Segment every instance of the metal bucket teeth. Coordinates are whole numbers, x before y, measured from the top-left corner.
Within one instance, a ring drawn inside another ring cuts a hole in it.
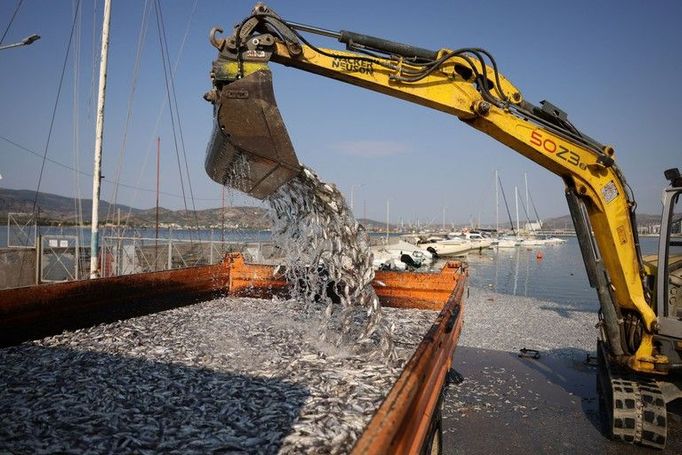
[[[228,185],[262,200],[271,195],[281,186],[297,175],[301,169],[274,97],[271,72],[263,68],[243,78],[223,86],[215,106],[215,127],[207,149],[205,168],[209,176],[218,183]]]

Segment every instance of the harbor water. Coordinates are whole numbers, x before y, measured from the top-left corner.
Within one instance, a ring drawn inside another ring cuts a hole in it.
[[[511,249],[485,250],[481,253],[469,253],[465,260],[470,264],[470,286],[485,289],[502,294],[529,297],[560,304],[575,310],[596,311],[599,307],[596,291],[590,287],[576,237],[568,237],[566,243],[536,247],[519,247]],[[658,246],[658,237],[646,237],[640,239],[642,254],[654,254]],[[542,258],[538,258],[538,252],[542,252]]]
[[[487,249],[480,253],[471,251],[463,259],[470,264],[470,286],[503,294],[533,298],[558,303],[574,309],[593,311],[598,310],[598,302],[595,290],[590,287],[576,237],[565,237],[566,243],[536,247],[521,247],[505,249]],[[242,229],[230,230],[223,233],[219,230],[183,230],[161,229],[158,238],[190,241],[209,241],[266,242],[271,240],[271,231]],[[41,235],[63,235],[80,236],[81,245],[89,245],[90,230],[71,227],[57,227],[41,226],[39,230]],[[107,228],[101,235],[115,237],[120,235],[128,237],[147,238],[154,238],[155,229],[129,229],[123,232]],[[658,246],[658,237],[641,237],[640,241],[642,254],[655,254]],[[0,248],[7,246],[8,234],[0,236]],[[441,260],[433,264],[430,269],[437,270],[441,268],[445,261]],[[537,253],[542,251],[542,258],[538,260]],[[373,236],[383,234],[369,233]]]

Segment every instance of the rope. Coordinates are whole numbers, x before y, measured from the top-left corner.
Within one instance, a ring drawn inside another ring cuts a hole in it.
[[[159,134],[160,122],[166,106],[167,98],[162,96],[155,124],[151,134],[151,138],[146,152],[144,161],[138,173],[136,184],[138,187],[144,176],[144,172],[150,157],[155,148],[156,138]],[[177,70],[183,51],[185,41],[190,29],[191,15],[185,28],[185,35],[174,65],[172,75],[174,76]],[[124,224],[127,225],[132,212],[129,210],[125,218]],[[216,200],[218,199],[200,198],[195,198],[198,200]],[[134,193],[133,199],[137,198],[137,193]],[[167,193],[161,192],[161,194],[169,194]],[[180,197],[182,196],[174,195],[176,197]]]
[[[123,139],[119,154],[114,181],[116,182],[113,188],[112,195],[110,198],[111,203],[107,211],[106,219],[111,215],[112,203],[114,207],[117,203],[119,184],[127,143],[129,126],[132,116],[133,100],[136,90],[137,81],[139,74],[142,54],[147,28],[147,14],[150,0],[146,0],[143,10],[142,19],[138,36],[136,56],[133,68],[133,75],[131,83],[131,88],[128,99],[126,119],[124,124],[123,135]]]
[[[82,19],[82,9],[80,5],[76,6],[75,0],[72,3],[78,19],[74,42],[73,97],[72,116],[73,114],[73,145],[74,165],[77,171],[80,169],[79,155],[80,145],[79,97],[78,89],[80,85],[80,63],[81,41]],[[74,174],[74,209],[76,221],[80,227],[83,225],[83,220],[79,173],[76,171]],[[84,235],[82,230],[78,230],[79,241],[82,245],[84,242]]]
[[[175,109],[175,115],[177,119],[178,132],[186,173],[194,217],[195,226],[198,230],[199,224],[198,219],[189,169],[183,133],[177,100],[177,93],[175,89],[173,73],[169,77],[170,82],[171,92]],[[158,12],[160,19],[161,30],[163,42],[163,46],[161,52],[163,53],[165,48],[166,57],[166,61],[170,62],[170,58],[168,52],[168,46],[163,17],[159,2],[157,0]],[[196,5],[196,0],[192,11],[186,32],[188,32],[191,21]],[[171,108],[171,118],[173,114]],[[169,64],[169,71],[170,69],[170,63]],[[186,34],[184,40],[187,36]]]
[[[65,56],[58,85],[57,95],[53,109],[47,138],[42,159],[42,162],[33,203],[32,214],[36,212],[38,194],[40,189],[46,160],[53,129],[62,88],[72,41],[76,24],[77,14],[74,14],[74,18],[72,24]],[[76,11],[80,8],[80,0],[77,0]]]
[[[92,177],[92,174],[84,171],[79,170],[73,167],[56,160],[50,158],[46,158],[46,161],[68,170],[76,172],[82,176]],[[40,158],[44,157],[39,153],[34,151],[3,136],[0,136],[0,139],[16,147]],[[119,182],[119,186],[139,191],[156,193],[155,189],[141,187],[130,184]],[[182,195],[161,191],[160,194],[176,198],[182,198]],[[220,201],[222,198],[195,198],[200,201]],[[101,179],[108,184],[112,185],[116,182],[106,178]]]
[[[21,6],[23,2],[23,0],[18,0],[17,4],[8,24],[3,34],[0,38],[0,44],[2,44],[14,21]]]

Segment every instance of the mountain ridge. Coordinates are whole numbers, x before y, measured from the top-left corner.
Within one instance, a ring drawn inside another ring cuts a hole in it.
[[[74,214],[76,210],[76,201],[72,198],[51,193],[39,192],[37,200],[38,216],[40,224],[54,224],[69,225],[78,224]],[[221,227],[223,223],[222,208],[212,208],[193,211],[175,210],[159,207],[159,221],[160,225],[215,227]],[[156,208],[140,209],[121,204],[111,204],[103,199],[100,203],[100,219],[102,224],[116,224],[119,210],[123,219],[128,218],[126,224],[133,226],[147,227],[155,225]],[[226,228],[270,229],[271,225],[267,216],[267,209],[254,206],[224,207],[224,224]],[[34,190],[14,190],[0,187],[0,222],[7,222],[8,213],[14,212],[25,213],[33,213]],[[573,229],[572,219],[568,215],[543,220],[543,229],[554,230]],[[660,215],[637,214],[638,226],[654,225],[660,223]],[[368,219],[358,219],[368,230],[377,231],[385,230],[386,223]],[[83,214],[83,224],[89,224],[91,217],[92,199],[81,199]],[[393,232],[397,227],[394,223],[389,226]],[[438,229],[439,225],[422,227]]]

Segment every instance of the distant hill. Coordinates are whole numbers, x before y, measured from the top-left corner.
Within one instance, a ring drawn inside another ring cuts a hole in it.
[[[37,200],[38,213],[40,224],[75,224],[75,199],[48,193],[39,192]],[[159,208],[159,222],[163,225],[193,226],[197,224],[202,227],[218,227],[222,225],[221,207],[194,211],[172,210]],[[226,207],[224,214],[225,228],[270,229],[270,223],[264,208],[244,206],[246,207]],[[139,227],[155,225],[155,208],[147,209],[139,209],[120,204],[113,205],[101,200],[99,213],[101,223],[115,223],[119,209],[123,220],[130,212],[128,225]],[[0,222],[6,225],[8,212],[32,213],[35,193],[30,190],[16,190],[0,188]],[[92,203],[91,199],[81,199],[84,224],[89,224],[91,217]],[[371,231],[385,230],[385,223],[367,219],[358,221]],[[109,218],[105,220],[108,212]]]
[[[565,215],[565,216],[543,220],[543,229],[548,230],[573,229],[573,223],[570,215]],[[660,224],[660,215],[642,214],[636,213],[636,220],[639,227]]]
[[[48,193],[40,192],[37,201],[40,222],[44,224],[75,224],[75,199]],[[175,210],[159,208],[159,220],[162,225],[194,226],[196,224],[203,227],[217,227],[222,224],[221,209],[216,208],[193,211]],[[128,224],[137,227],[151,226],[155,225],[155,208],[147,209],[139,209],[120,204],[112,205],[105,201],[100,201],[100,219],[103,224],[107,222],[114,223],[119,209],[123,218],[130,214]],[[270,225],[264,207],[226,207],[224,224],[228,228],[235,227],[257,229],[268,229]],[[16,190],[0,188],[0,223],[6,224],[8,212],[32,213],[35,192],[30,190]],[[573,229],[572,221],[569,215],[543,220],[543,229],[551,230],[560,229]],[[660,215],[638,214],[637,221],[639,226],[654,225],[660,223]],[[358,219],[369,231],[385,231],[386,223],[369,219]],[[91,216],[92,200],[82,199],[83,216],[85,224],[89,224]],[[422,226],[422,229],[430,228],[438,230],[440,225]],[[394,232],[398,226],[391,224],[390,230]],[[104,219],[109,212],[109,219]]]
[[[76,220],[76,208],[74,199],[49,193],[39,192],[37,200],[38,215],[41,223],[58,224],[74,224]],[[175,211],[164,208],[159,208],[159,221],[163,224],[174,224],[182,226],[192,226],[196,224],[203,226],[220,225],[222,221],[220,208],[192,211],[179,210]],[[100,201],[99,215],[102,223],[115,222],[119,210],[123,219],[130,212],[129,225],[138,226],[151,226],[155,224],[155,208],[147,209],[139,209],[120,204],[113,205],[104,200]],[[225,227],[236,227],[262,229],[270,227],[266,216],[265,209],[257,207],[227,207],[225,211]],[[8,212],[32,213],[33,208],[35,192],[30,190],[16,190],[0,188],[0,221],[6,223]],[[88,225],[91,218],[92,199],[81,199],[84,222]],[[109,219],[104,220],[108,212]]]
[[[49,193],[38,192],[37,205],[41,217],[60,219],[74,218],[75,207],[75,203],[74,199]],[[8,212],[22,212],[29,213],[33,211],[33,207],[35,195],[35,191],[29,190],[16,190],[0,188],[0,213],[4,218]],[[92,207],[92,203],[91,199],[82,199],[81,203],[84,215],[90,218]],[[127,213],[129,209],[133,213],[137,213],[141,211],[124,205],[117,204],[112,209],[120,209],[122,213]],[[100,215],[105,215],[110,208],[110,204],[105,201],[100,201]]]

